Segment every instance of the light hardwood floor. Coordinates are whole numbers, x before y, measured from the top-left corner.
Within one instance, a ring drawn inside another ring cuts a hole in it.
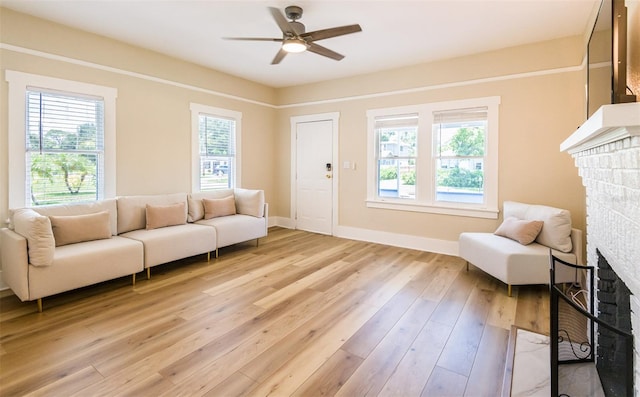
[[[37,313],[36,303],[22,303],[12,295],[0,299],[0,396],[85,396],[327,396],[500,396],[510,327],[514,325],[548,334],[549,304],[547,286],[516,287],[512,298],[507,297],[506,286],[473,267],[467,272],[462,258],[356,241],[273,227],[257,248],[253,242],[220,250],[220,258],[207,262],[204,255],[153,268],[151,281],[141,276],[133,287],[128,277],[44,299],[44,313]]]

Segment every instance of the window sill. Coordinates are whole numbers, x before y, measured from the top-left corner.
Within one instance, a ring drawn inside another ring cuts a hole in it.
[[[411,203],[396,201],[367,200],[366,202],[368,208],[376,208],[403,211],[429,213],[449,215],[469,217],[491,219],[497,219],[499,211],[497,208],[479,207],[457,206],[453,205],[449,206],[439,206],[413,202]]]

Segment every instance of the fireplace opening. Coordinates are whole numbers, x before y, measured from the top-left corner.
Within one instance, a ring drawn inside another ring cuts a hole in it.
[[[564,261],[551,254],[550,289],[550,327],[551,395],[555,397],[614,396],[634,397],[633,340],[631,329],[630,291],[608,263],[597,266],[575,265]],[[574,275],[573,282],[557,275],[570,273]],[[595,303],[597,299],[599,306],[596,311]],[[599,277],[596,285],[596,270]]]
[[[631,318],[630,299],[631,293],[624,281],[620,278],[602,253],[596,249],[597,257],[597,271],[598,275],[596,299],[597,303],[597,317],[605,323],[627,333],[631,333]],[[597,332],[596,367],[606,396],[619,396],[626,395],[627,385],[626,373],[630,352],[633,346],[628,346],[629,342],[624,336],[611,330],[607,327],[599,326]]]

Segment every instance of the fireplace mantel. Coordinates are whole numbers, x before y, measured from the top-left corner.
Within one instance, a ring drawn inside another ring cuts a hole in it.
[[[636,136],[640,136],[640,102],[631,103],[604,105],[597,110],[594,114],[560,145],[560,151],[565,151],[571,154],[587,150],[629,137]]]

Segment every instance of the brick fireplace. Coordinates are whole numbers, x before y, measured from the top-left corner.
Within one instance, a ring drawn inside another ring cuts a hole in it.
[[[572,135],[562,143],[560,149],[572,155],[586,189],[587,221],[587,265],[598,267],[599,257],[604,257],[611,268],[630,290],[631,325],[634,336],[634,380],[635,394],[639,396],[640,378],[640,304],[640,103],[604,105]]]

